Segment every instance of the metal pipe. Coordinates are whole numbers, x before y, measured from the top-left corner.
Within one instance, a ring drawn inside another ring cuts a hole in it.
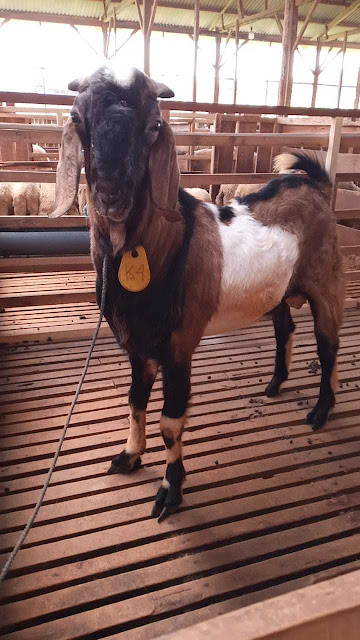
[[[89,230],[85,229],[83,230],[57,230],[51,231],[47,230],[15,231],[4,231],[0,232],[0,255],[4,257],[21,256],[82,255],[89,254],[90,248],[90,239]]]

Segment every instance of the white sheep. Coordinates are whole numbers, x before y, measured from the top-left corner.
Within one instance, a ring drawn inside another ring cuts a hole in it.
[[[196,188],[185,188],[185,192],[186,191],[194,197],[199,200],[204,202],[208,202],[211,203],[212,201],[211,197],[208,191],[204,189],[194,187]]]
[[[22,216],[31,215],[33,216],[38,215],[39,211],[40,195],[40,189],[38,184],[30,183],[15,183],[11,185],[12,189],[12,198],[14,215]]]
[[[5,183],[0,183],[0,216],[6,216],[14,214],[13,205],[12,184],[3,182]]]

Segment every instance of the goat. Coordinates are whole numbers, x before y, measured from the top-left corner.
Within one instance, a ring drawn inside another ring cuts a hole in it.
[[[286,175],[272,181],[263,189],[224,207],[202,203],[180,188],[174,136],[168,123],[162,119],[157,97],[173,97],[173,92],[136,70],[121,80],[104,67],[87,78],[69,83],[69,89],[78,91],[71,112],[71,119],[65,124],[57,178],[57,207],[52,216],[63,215],[72,204],[77,192],[83,147],[87,185],[87,198],[91,235],[91,253],[97,274],[98,300],[102,289],[102,269],[105,255],[108,263],[105,316],[118,342],[128,353],[132,370],[132,381],[129,394],[130,428],[125,449],[111,461],[110,473],[128,473],[138,468],[146,446],[145,428],[147,403],[158,369],[162,367],[164,399],[160,427],[167,454],[165,475],[151,514],[160,520],[177,510],[182,501],[182,487],[185,475],[182,457],[182,437],[190,394],[190,378],[192,355],[203,335],[247,326],[268,313],[272,313],[277,345],[274,375],[265,392],[269,398],[277,394],[289,371],[294,324],[286,300],[309,299],[315,322],[315,332],[322,371],[319,400],[306,418],[314,429],[322,428],[335,401],[336,366],[344,293],[341,258],[337,242],[335,217],[329,207],[331,184],[327,173],[309,157],[294,153],[293,168],[304,170],[307,175]],[[142,290],[131,288],[134,276],[145,279]]]

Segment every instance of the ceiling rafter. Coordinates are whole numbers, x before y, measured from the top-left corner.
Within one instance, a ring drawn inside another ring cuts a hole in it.
[[[71,16],[24,11],[4,10],[0,10],[0,19],[17,19],[31,21],[48,22],[66,24],[72,23],[77,25],[92,26],[96,26],[101,27],[106,25],[97,18],[91,18],[79,16]],[[163,23],[155,22],[152,29],[159,32],[180,33],[185,34],[192,33],[192,28],[178,25],[171,25]],[[132,30],[138,27],[138,22],[137,18],[123,20],[118,15],[115,22],[116,28],[119,28]],[[277,35],[263,34],[255,33],[255,39],[260,41],[275,42],[281,42],[281,37]],[[342,44],[336,41],[340,34],[334,34],[333,39],[329,38],[326,39],[326,46],[333,46],[337,48]],[[200,27],[199,33],[202,35],[213,36],[217,33],[205,27]],[[302,38],[300,44],[311,44],[316,47],[316,43],[309,39]],[[355,49],[360,49],[360,43],[356,42],[349,42],[348,46]],[[239,37],[247,40],[248,36],[247,31],[241,31]],[[231,25],[227,25],[226,34],[220,34],[225,38]],[[339,27],[345,30],[347,25],[344,24]],[[159,0],[158,8],[162,5],[161,0]],[[353,23],[348,30],[354,29]],[[249,16],[246,16],[246,22],[249,24],[248,20]],[[316,22],[313,17],[311,22]],[[142,5],[142,0],[138,2]],[[281,14],[278,15],[281,19]]]
[[[332,35],[338,24],[346,20],[350,16],[358,9],[360,8],[360,0],[354,0],[350,5],[343,8],[330,22],[325,25],[325,31],[323,31],[312,38],[313,40],[320,36],[322,38],[328,39],[330,35]]]
[[[319,3],[319,0],[314,0],[313,4],[310,7],[308,13],[296,39],[293,48],[294,52],[296,50],[301,39],[305,33],[305,32],[310,21]]]

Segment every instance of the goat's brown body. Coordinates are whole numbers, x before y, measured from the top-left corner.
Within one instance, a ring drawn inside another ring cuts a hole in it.
[[[103,261],[107,255],[107,287],[105,315],[120,345],[128,351],[133,374],[129,395],[130,429],[125,449],[113,459],[110,473],[127,472],[137,469],[145,449],[146,406],[160,365],[163,373],[164,404],[160,421],[160,430],[166,447],[167,465],[164,479],[157,496],[153,512],[160,520],[175,511],[181,502],[184,472],[181,440],[190,394],[191,356],[212,319],[241,311],[243,320],[252,321],[272,311],[277,345],[274,375],[265,392],[269,396],[275,395],[288,375],[294,326],[285,297],[298,295],[309,300],[315,318],[315,332],[322,372],[319,400],[307,419],[314,429],[322,427],[335,401],[336,363],[339,330],[344,296],[340,253],[337,244],[335,219],[328,206],[330,183],[325,171],[309,159],[298,157],[293,167],[307,173],[297,181],[293,175],[271,182],[257,194],[250,193],[231,208],[202,204],[180,189],[174,139],[169,125],[162,121],[157,96],[171,96],[170,90],[136,71],[124,81],[119,81],[108,71],[103,69],[84,81],[72,83],[69,88],[80,91],[73,108],[73,122],[66,126],[58,170],[58,205],[55,215],[63,215],[72,204],[77,192],[83,147],[88,188],[87,199],[91,230],[91,253],[98,276],[98,296],[102,285]],[[122,287],[117,276],[122,255],[140,244],[145,248],[151,274],[150,284],[142,291],[133,294]]]

